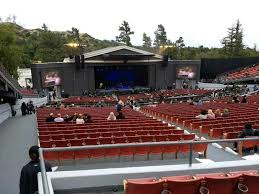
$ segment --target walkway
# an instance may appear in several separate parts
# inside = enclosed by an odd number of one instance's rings
[[[36,125],[35,115],[30,115],[23,117],[18,115],[18,116],[9,119],[0,125],[0,185],[0,193],[9,194],[19,194],[19,183],[20,173],[22,166],[26,164],[29,160],[28,155],[28,150],[31,145],[37,144],[37,140]]]

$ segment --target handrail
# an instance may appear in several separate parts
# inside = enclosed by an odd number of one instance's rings
[[[182,145],[189,144],[190,148],[189,157],[189,164],[190,168],[192,165],[193,145],[198,144],[220,143],[233,142],[237,142],[241,141],[241,142],[249,140],[249,141],[258,140],[259,142],[259,137],[253,137],[249,138],[242,138],[228,139],[208,140],[191,140],[173,141],[169,141],[146,143],[134,143],[114,144],[95,145],[83,146],[62,147],[50,148],[39,148],[40,165],[42,176],[42,181],[44,194],[50,194],[50,189],[49,191],[47,176],[46,171],[43,154],[44,151],[58,152],[59,151],[74,151],[86,149],[112,148],[135,147],[149,146],[166,145]]]

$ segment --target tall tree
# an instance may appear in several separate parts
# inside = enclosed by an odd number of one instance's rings
[[[119,36],[116,36],[116,41],[125,43],[128,46],[132,46],[131,41],[130,35],[133,35],[134,33],[135,32],[130,30],[132,29],[129,27],[129,23],[127,21],[123,21],[123,22],[119,28],[120,33]]]
[[[143,33],[143,45],[141,45],[145,48],[150,48],[152,45],[151,37],[149,35],[148,37],[146,33]]]
[[[44,23],[43,24],[41,28],[43,29],[43,31],[47,32],[49,30],[47,25]]]
[[[155,35],[154,46],[158,47],[166,44],[167,40],[167,35],[165,29],[165,28],[161,23],[160,25],[159,23],[158,28],[154,33]]]
[[[237,56],[241,56],[242,52],[244,48],[243,39],[243,30],[242,25],[238,19],[236,23],[232,27],[228,28],[227,33],[228,33],[227,36],[222,39],[221,43],[223,46],[224,53],[228,56],[232,56],[230,57]]]
[[[22,64],[22,57],[23,53],[22,48],[17,45],[16,42],[16,36],[15,29],[14,27],[7,24],[1,24],[0,29],[0,61],[6,68],[10,74],[17,78],[18,77],[17,70],[18,66]]]

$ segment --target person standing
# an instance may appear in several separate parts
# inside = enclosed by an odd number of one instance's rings
[[[25,116],[27,113],[27,106],[25,102],[23,102],[21,106],[21,111],[23,116]]]
[[[37,173],[41,171],[40,168],[39,151],[39,147],[35,145],[36,146],[32,146],[29,150],[29,156],[31,160],[31,161],[22,168],[20,178],[20,185],[19,183],[20,190],[20,194],[35,194],[38,190],[38,184]],[[45,162],[45,167],[47,172],[51,172],[52,171],[51,166],[48,162]]]

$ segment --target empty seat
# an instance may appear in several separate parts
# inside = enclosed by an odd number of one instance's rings
[[[142,179],[129,179],[124,181],[125,194],[161,194],[161,193],[163,190],[163,181],[161,180],[157,180],[154,178],[144,178]]]
[[[202,178],[195,178],[195,179],[191,176],[187,175],[185,176],[181,176],[163,177],[162,179],[163,181],[164,179],[167,184],[167,189],[173,194],[198,194],[201,183]]]

